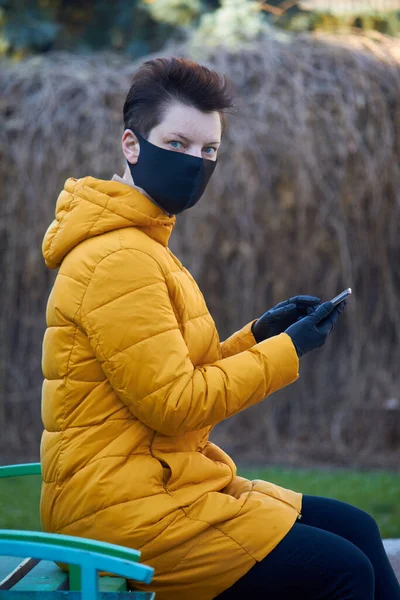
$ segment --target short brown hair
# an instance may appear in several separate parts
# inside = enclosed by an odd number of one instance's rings
[[[190,60],[182,58],[158,58],[144,63],[133,76],[132,84],[124,104],[123,113],[125,129],[130,129],[137,132],[146,138],[152,129],[161,122],[166,106],[172,102],[177,101],[205,112],[219,111],[224,127],[226,110],[234,106],[231,84],[225,75],[220,75],[204,66]]]

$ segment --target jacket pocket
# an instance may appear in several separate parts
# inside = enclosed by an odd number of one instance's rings
[[[164,488],[168,483],[171,477],[172,472],[171,469],[167,463],[161,459],[157,459],[160,463],[162,467],[163,473],[163,482]]]

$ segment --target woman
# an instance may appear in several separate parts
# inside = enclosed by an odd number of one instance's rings
[[[296,297],[277,306],[221,343],[197,283],[167,247],[178,214],[194,205],[200,198],[214,170],[221,140],[224,111],[233,105],[226,81],[214,72],[184,59],[158,59],[144,64],[135,75],[124,108],[125,129],[121,145],[128,165],[124,175],[107,182],[89,177],[80,180],[68,179],[57,203],[56,218],[46,233],[42,250],[48,267],[60,269],[47,308],[47,329],[44,340],[43,435],[41,450],[43,473],[41,513],[44,530],[102,540],[140,549],[143,562],[156,568],[152,585],[158,600],[234,598],[253,593],[260,597],[292,598],[294,591],[301,598],[398,598],[398,586],[385,556],[375,522],[360,510],[328,499],[308,497],[263,481],[249,481],[237,476],[234,461],[208,439],[212,426],[298,379],[298,357],[323,344],[343,309],[310,297]]]

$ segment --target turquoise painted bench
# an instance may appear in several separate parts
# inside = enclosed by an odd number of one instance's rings
[[[153,573],[153,568],[139,563],[140,552],[120,546],[77,537],[31,531],[11,530],[0,530],[0,600],[142,600],[154,600],[155,594],[150,592],[128,591],[127,579],[132,579],[139,582],[150,583]],[[26,464],[0,467],[0,478],[41,474],[40,463]],[[61,570],[53,561],[69,564],[69,575]],[[115,576],[99,576],[98,571],[115,574]]]

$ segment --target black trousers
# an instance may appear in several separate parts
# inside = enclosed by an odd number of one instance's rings
[[[377,524],[369,514],[353,506],[333,499],[303,495],[302,519],[296,523],[285,537],[271,553],[253,567],[231,587],[218,596],[218,600],[237,600],[253,596],[260,599],[301,600],[400,600],[400,587],[384,549]]]

